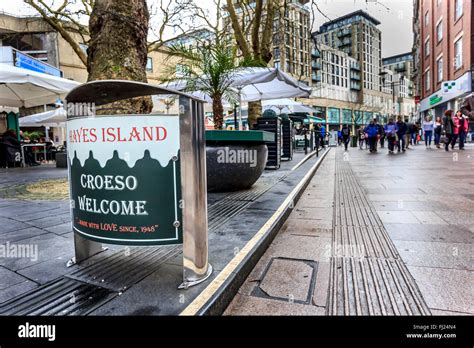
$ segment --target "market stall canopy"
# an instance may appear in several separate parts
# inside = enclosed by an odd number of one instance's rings
[[[24,117],[19,117],[19,123],[20,127],[59,127],[64,126],[67,119],[67,112],[61,107],[54,110],[44,112]]]
[[[276,68],[238,68],[233,73],[233,81],[230,85],[241,97],[241,102],[248,102],[280,98],[309,97],[311,93],[311,88],[299,82],[289,75]],[[161,85],[162,87],[180,91],[186,90],[186,81],[182,80],[177,80]],[[206,100],[206,102],[211,103],[212,99],[200,91],[188,91],[197,97]]]
[[[262,107],[263,105],[264,110],[271,109],[278,113],[282,114],[283,113],[287,114],[298,113],[306,113],[311,114],[317,112],[317,110],[308,106],[307,106],[300,102],[298,102],[288,98],[283,98],[285,99],[281,99],[267,100],[262,102]]]
[[[15,107],[32,107],[55,102],[58,98],[63,99],[66,94],[81,83],[70,80],[45,74],[23,69],[4,64],[0,64],[0,105]]]

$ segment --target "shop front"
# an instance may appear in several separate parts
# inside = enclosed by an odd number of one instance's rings
[[[425,117],[429,115],[433,117],[442,117],[445,111],[449,109],[455,111],[459,109],[465,97],[472,93],[472,72],[467,72],[456,80],[442,82],[441,89],[424,99],[420,103],[420,116]]]

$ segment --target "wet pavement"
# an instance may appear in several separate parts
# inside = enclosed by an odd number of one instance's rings
[[[226,311],[225,315],[385,315],[474,315],[473,285],[474,201],[474,148],[471,144],[463,151],[447,152],[433,148],[427,150],[424,145],[416,145],[404,153],[389,155],[382,149],[376,154],[369,154],[366,150],[352,149],[346,154],[340,149],[335,149],[328,155],[285,224],[269,248],[251,273]]]

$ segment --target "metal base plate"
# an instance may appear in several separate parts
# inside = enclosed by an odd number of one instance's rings
[[[201,279],[193,281],[184,281],[180,286],[179,284],[178,289],[188,289],[188,288],[199,284],[205,281],[209,278],[213,271],[212,265],[210,263],[208,269],[208,270],[205,276]]]

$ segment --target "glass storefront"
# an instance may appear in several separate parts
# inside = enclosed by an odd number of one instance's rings
[[[354,121],[356,125],[358,125],[362,124],[362,112],[358,110],[354,110]]]
[[[363,115],[363,123],[365,124],[369,124],[373,117],[373,113],[371,112],[364,112]]]
[[[328,112],[327,121],[329,124],[338,125],[340,124],[340,109],[336,108],[328,108]]]
[[[351,125],[352,123],[352,110],[348,109],[343,109],[342,112],[342,124],[346,124]]]

